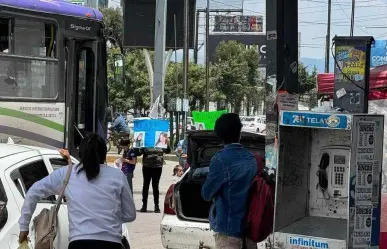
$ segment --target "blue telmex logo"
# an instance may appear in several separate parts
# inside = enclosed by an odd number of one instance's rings
[[[328,243],[313,239],[310,239],[298,237],[292,238],[294,237],[290,237],[289,240],[289,244],[293,245],[297,245],[301,247],[314,248],[329,248],[329,244]]]

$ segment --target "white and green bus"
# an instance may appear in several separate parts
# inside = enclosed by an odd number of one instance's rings
[[[0,0],[0,139],[2,143],[10,137],[17,143],[54,148],[66,147],[72,151],[76,149],[81,139],[81,134],[87,132],[95,132],[106,138],[107,128],[107,85],[106,44],[101,12],[87,7],[74,5],[65,1],[59,0],[42,1],[38,0]]]

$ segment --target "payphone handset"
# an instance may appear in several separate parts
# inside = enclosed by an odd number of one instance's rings
[[[341,146],[327,146],[322,149],[321,153],[320,162],[318,166],[318,173],[317,171],[318,182],[317,187],[321,190],[323,198],[328,199],[342,199],[348,197],[349,165],[350,151],[349,147]]]

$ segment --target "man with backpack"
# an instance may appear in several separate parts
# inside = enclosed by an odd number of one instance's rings
[[[211,160],[208,176],[202,188],[202,197],[208,201],[213,201],[209,216],[211,229],[215,232],[215,243],[217,249],[226,249],[257,248],[256,243],[247,238],[244,242],[245,234],[245,222],[249,205],[248,203],[250,186],[257,175],[257,161],[254,155],[240,144],[242,125],[238,114],[224,114],[215,122],[215,131],[217,136],[225,145],[224,149],[216,153]]]

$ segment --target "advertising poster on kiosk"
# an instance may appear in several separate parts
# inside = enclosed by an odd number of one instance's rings
[[[381,171],[381,165],[380,158],[382,158],[383,148],[383,132],[384,126],[383,119],[379,116],[365,116],[355,115],[353,118],[353,125],[354,133],[352,145],[356,150],[351,159],[351,164],[349,212],[349,231],[348,248],[366,248],[379,244],[380,222],[380,193]]]
[[[168,120],[147,119],[145,120],[134,120],[134,136],[133,147],[136,148],[167,148],[167,143],[169,124]]]

